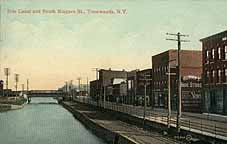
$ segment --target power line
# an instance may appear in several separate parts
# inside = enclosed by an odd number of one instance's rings
[[[180,136],[181,120],[180,120],[181,118],[181,102],[182,104],[181,100],[182,98],[181,94],[182,96],[181,87],[181,63],[180,59],[181,60],[180,56],[181,50],[181,42],[189,42],[189,40],[182,40],[181,37],[189,37],[189,35],[181,34],[179,31],[177,34],[171,33],[166,33],[166,35],[174,36],[178,38],[177,39],[169,38],[165,39],[168,40],[173,41],[177,41],[178,45],[178,60],[177,58],[178,62],[178,104],[177,119],[177,131]]]

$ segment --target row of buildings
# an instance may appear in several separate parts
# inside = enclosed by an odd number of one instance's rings
[[[104,69],[100,69],[98,72],[98,78],[95,80],[90,82],[90,96],[97,101],[110,101],[120,103],[135,105],[144,105],[144,95],[146,95],[147,105],[159,108],[168,108],[168,92],[170,89],[171,105],[173,110],[177,110],[178,100],[178,82],[177,77],[178,73],[177,54],[178,50],[171,49],[156,55],[152,56],[152,67],[147,69],[141,70],[137,69],[132,71]],[[182,111],[197,112],[205,112],[223,114],[227,115],[227,31],[225,31],[220,33],[201,39],[202,45],[202,51],[190,50],[181,50],[180,56],[181,58],[181,70],[180,68],[182,87]]]

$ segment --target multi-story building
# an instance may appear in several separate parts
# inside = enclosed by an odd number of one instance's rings
[[[203,76],[203,89],[204,91],[203,96],[204,110],[205,112],[223,114],[227,115],[227,30],[220,33],[204,38],[200,40],[202,43],[202,50]]]
[[[143,105],[144,103],[145,89],[145,85],[146,83],[146,88],[147,104],[150,105],[151,105],[152,98],[151,100],[152,92],[152,69],[146,69],[142,70],[135,70],[128,73],[127,82],[127,99],[129,100],[125,100],[130,102],[130,104],[137,105]]]
[[[90,81],[90,95],[93,100],[98,100],[99,97],[101,92],[101,85],[99,80],[92,80],[94,81]]]
[[[126,87],[127,89],[126,83],[126,79],[124,78],[116,78],[112,79],[112,80],[111,84],[106,87],[106,100],[109,101],[113,102],[122,103],[124,102],[125,96],[126,95],[125,92],[127,90]]]
[[[97,100],[101,100],[103,101],[105,96],[105,100],[110,99],[112,98],[108,97],[108,94],[111,87],[109,86],[113,85],[113,80],[116,79],[126,79],[127,77],[127,71],[123,70],[119,71],[120,70],[114,70],[108,69],[110,70],[100,69],[99,72],[99,79],[94,81],[90,82],[90,95]]]
[[[152,79],[153,85],[153,103],[155,107],[167,108],[168,106],[168,79],[169,65],[170,67],[170,79],[171,105],[172,109],[176,109],[177,108],[178,90],[178,86],[177,88],[178,83],[177,78],[178,73],[177,69],[178,67],[177,63],[178,57],[177,58],[178,51],[176,50],[172,50],[172,49],[162,53],[152,56],[152,63],[153,75],[152,73],[153,81]],[[188,76],[196,79],[200,79],[201,78],[202,70],[202,53],[201,51],[189,50],[181,50],[181,70],[180,70],[182,78],[182,83],[184,82],[182,77],[188,77]],[[193,99],[192,93],[198,88],[187,86],[186,88],[186,84],[182,84],[182,100],[184,100],[190,92],[190,94]],[[197,82],[200,83],[200,81],[199,80],[193,82]],[[201,90],[201,85],[200,88]]]
[[[136,75],[137,77],[136,73],[140,70],[137,69],[137,70],[130,71],[127,75],[127,98],[125,102],[127,104],[135,105],[133,104],[135,104],[136,96],[137,85],[136,78],[137,80]]]

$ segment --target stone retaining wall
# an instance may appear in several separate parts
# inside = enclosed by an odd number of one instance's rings
[[[137,144],[136,142],[128,138],[127,137],[120,134],[114,132],[98,124],[93,121],[88,117],[84,114],[74,109],[63,102],[64,103],[61,103],[64,108],[65,108],[73,114],[73,116],[85,125],[85,127],[89,128],[95,135],[105,140],[107,143],[112,144]],[[118,139],[117,141],[116,143],[116,139]]]

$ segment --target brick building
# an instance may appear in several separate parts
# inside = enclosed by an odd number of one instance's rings
[[[143,70],[135,70],[128,73],[127,80],[127,99],[129,100],[125,100],[130,103],[128,104],[138,105],[142,105],[144,104],[145,86],[145,81],[146,83],[146,90],[147,100],[147,104],[150,105],[152,100],[151,101],[152,93],[152,69],[145,69]],[[147,81],[144,80],[147,79]]]
[[[140,70],[132,70],[134,71],[130,71],[127,75],[127,98],[125,102],[127,104],[131,104],[131,105],[135,104],[136,94],[136,92],[137,88],[136,90],[137,85],[136,81],[137,77],[136,79],[137,74],[136,73]]]
[[[126,92],[127,88],[126,83],[126,78],[113,78],[111,84],[106,87],[106,100],[108,101],[120,103],[123,103],[127,94]]]
[[[108,93],[111,93],[112,95],[112,92],[109,92],[114,81],[112,80],[117,79],[126,79],[127,77],[127,71],[123,70],[119,71],[120,70],[114,70],[108,69],[110,70],[100,69],[99,72],[99,79],[94,81],[91,81],[90,84],[90,94],[93,99],[98,100],[104,100],[104,96],[105,97],[107,101],[107,99],[116,99],[114,98],[110,98],[112,97],[108,96]]]
[[[171,95],[171,107],[176,110],[177,106],[178,90],[177,85],[178,87],[177,76],[177,55],[178,51],[176,50],[172,50],[172,49],[162,53],[152,56],[152,67],[153,71],[152,75],[153,79],[153,86],[152,90],[153,94],[153,105],[156,107],[167,108],[168,106],[168,77],[167,72],[168,74],[169,63],[170,65],[170,72],[176,74],[170,76],[171,80],[170,79]],[[188,83],[185,81],[183,81],[183,77],[190,77],[194,79],[200,79],[201,78],[202,70],[202,53],[201,51],[189,50],[181,50],[181,65],[182,87],[182,100],[183,100],[191,94],[191,98],[193,98],[192,93],[196,91],[198,89],[182,83]],[[196,82],[201,84],[201,81],[197,80],[193,82],[197,83]],[[189,81],[194,81],[190,79]],[[201,86],[200,84],[200,88],[201,90]],[[182,101],[183,105],[184,101]]]
[[[101,89],[101,84],[99,80],[92,80],[94,81],[90,81],[90,95],[93,100],[98,100],[100,95]]]
[[[204,38],[200,40],[202,43],[202,52],[203,74],[203,88],[204,92],[203,95],[204,111],[207,112],[214,113],[223,114],[227,115],[227,31],[223,31],[223,32]]]

